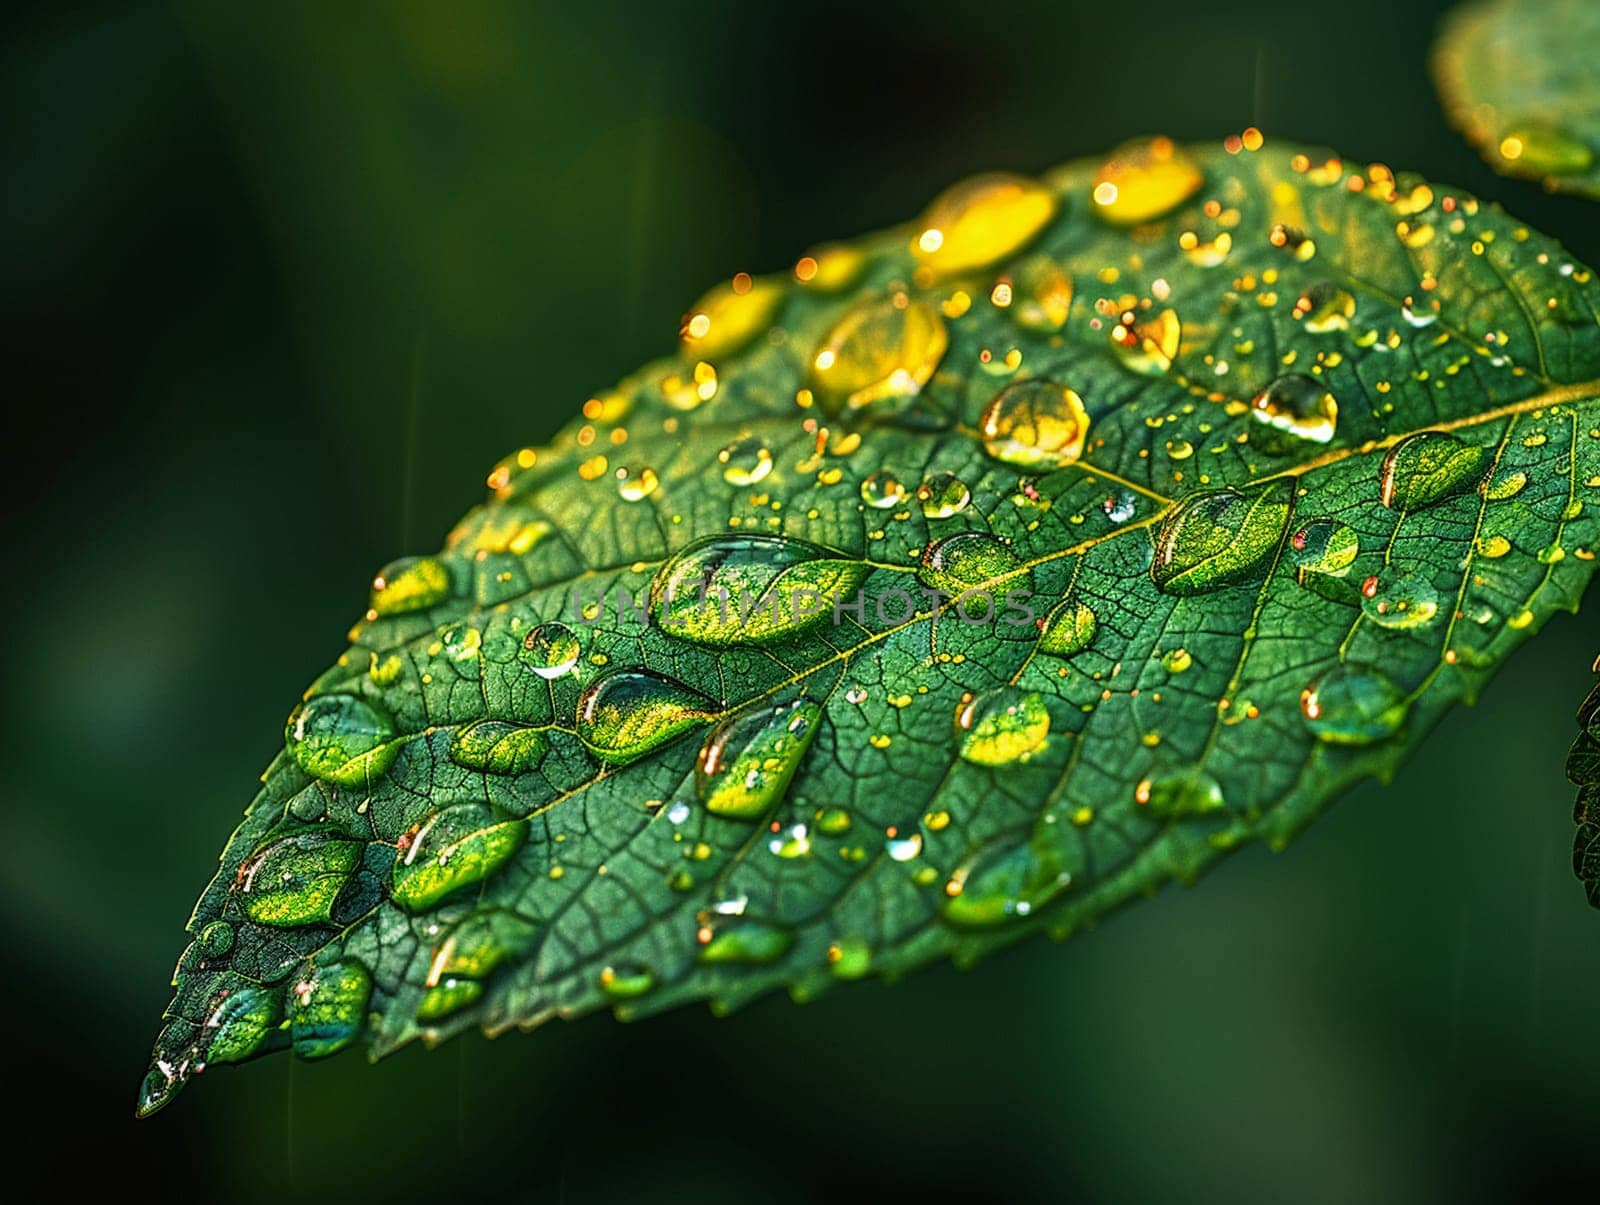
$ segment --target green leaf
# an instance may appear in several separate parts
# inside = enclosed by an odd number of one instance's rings
[[[1579,789],[1574,815],[1577,830],[1574,846],[1574,872],[1585,884],[1590,903],[1600,908],[1600,684],[1597,684],[1579,709],[1578,722],[1580,733],[1573,746],[1567,762],[1567,776]],[[1600,658],[1596,658],[1594,671],[1600,674]]]
[[[1433,53],[1434,76],[1449,117],[1498,173],[1541,181],[1548,189],[1600,197],[1600,26],[1600,7],[1591,0],[1482,0],[1454,11],[1446,21]]]
[[[489,474],[490,495],[431,557],[386,569],[347,652],[312,686],[196,914],[139,1108],[155,1110],[204,1064],[290,1045],[315,1056],[361,1038],[374,1056],[479,1025],[493,1032],[610,1006],[633,1017],[699,998],[725,1010],[778,987],[806,999],[836,982],[976,957],[1041,929],[1061,937],[1256,838],[1280,847],[1330,799],[1363,776],[1387,776],[1451,703],[1475,697],[1493,669],[1554,612],[1578,607],[1600,538],[1600,285],[1556,244],[1462,192],[1293,147],[1263,146],[1254,131],[1219,148],[1181,149],[1159,138],[1031,180],[994,174],[955,187],[912,226],[811,252],[785,277],[739,278],[710,292],[684,320],[681,350],[593,398],[549,447],[519,449]]]

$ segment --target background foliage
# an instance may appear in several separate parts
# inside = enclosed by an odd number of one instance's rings
[[[696,1008],[629,1029],[605,1017],[367,1067],[357,1059],[219,1070],[159,1120],[134,1130],[130,1105],[178,928],[287,711],[361,608],[369,571],[400,552],[432,549],[499,454],[550,433],[593,389],[670,347],[679,313],[704,285],[735,270],[780,268],[809,242],[901,220],[954,178],[991,165],[1035,170],[1147,130],[1208,139],[1250,123],[1467,186],[1600,262],[1592,207],[1492,176],[1440,117],[1423,64],[1437,13],[1358,1],[1340,19],[1279,5],[1142,5],[1138,29],[1117,14],[931,3],[774,14],[708,1],[693,20],[604,4],[277,8],[109,7],[21,16],[5,45],[7,313],[21,349],[7,433],[6,515],[21,555],[8,598],[6,841],[0,845],[0,896],[12,921],[11,1074],[48,1104],[28,1150],[127,1150],[73,1165],[125,1181],[191,1181],[203,1194],[279,1200],[286,1189],[477,1194],[508,1184],[577,1201],[816,1196],[838,1188],[1116,1197],[1473,1199],[1596,1169],[1583,1146],[1599,1121],[1600,1044],[1586,1040],[1600,983],[1600,940],[1570,869],[1571,795],[1561,769],[1596,643],[1594,616],[1561,617],[1504,672],[1476,711],[1454,714],[1388,790],[1361,787],[1278,859],[1259,849],[1064,946],[1024,945],[969,976],[941,966],[893,989],[858,985],[801,1009],[774,998],[720,1023]]]

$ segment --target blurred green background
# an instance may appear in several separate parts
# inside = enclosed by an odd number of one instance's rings
[[[803,1008],[773,998],[721,1023],[694,1009],[632,1027],[603,1016],[367,1065],[356,1055],[298,1067],[283,1057],[207,1075],[156,1120],[135,1125],[130,1112],[188,913],[304,685],[337,654],[377,564],[435,547],[501,453],[548,436],[595,389],[670,346],[682,307],[715,277],[785,266],[808,244],[908,218],[945,183],[981,168],[1040,169],[1147,131],[1210,139],[1251,125],[1468,186],[1600,262],[1600,209],[1492,177],[1442,120],[1422,65],[1439,13],[1430,3],[1006,5],[985,2],[772,9],[744,2],[625,6],[597,1],[570,6],[504,3],[52,6],[9,16],[4,48],[6,319],[13,340],[2,488],[13,559],[3,700],[7,751],[0,901],[8,919],[7,1072],[30,1118],[7,1142],[62,1177],[244,1201],[498,1194],[563,1201],[800,1200],[895,1192],[934,1200],[976,1190],[1009,1199],[1489,1201],[1600,1177],[1600,924],[1570,873],[1571,794],[1560,769],[1600,636],[1594,613],[1554,621],[1473,710],[1455,713],[1389,789],[1359,788],[1283,856],[1245,851],[1189,893],[1173,889],[1061,947],[1037,940],[966,975],[941,966],[896,987],[857,985]]]

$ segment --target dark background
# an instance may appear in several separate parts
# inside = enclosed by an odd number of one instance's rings
[[[1174,889],[1062,947],[1035,940],[967,975],[939,966],[898,987],[857,985],[803,1008],[773,998],[721,1023],[697,1008],[631,1027],[603,1017],[366,1064],[357,1056],[294,1066],[286,1056],[204,1076],[159,1118],[135,1125],[131,1108],[188,912],[303,686],[339,652],[374,567],[400,553],[433,550],[501,453],[547,436],[595,389],[670,346],[682,307],[716,277],[784,267],[809,243],[908,218],[945,183],[981,168],[1039,169],[1146,132],[1213,139],[1251,124],[1478,190],[1600,262],[1600,208],[1492,177],[1442,120],[1423,65],[1438,13],[1427,3],[1061,5],[1014,10],[989,2],[790,9],[703,0],[694,5],[304,4],[58,8],[9,15],[3,62],[6,380],[4,790],[0,896],[8,932],[5,1001],[8,1167],[209,1199],[482,1199],[493,1193],[578,1202],[820,1198],[901,1192],[928,1201],[976,1188],[1012,1199],[1490,1200],[1547,1189],[1600,1169],[1600,924],[1570,873],[1571,794],[1560,768],[1597,645],[1594,617],[1563,616],[1504,672],[1479,708],[1453,714],[1390,789],[1359,788],[1284,855],[1245,851],[1189,893]]]

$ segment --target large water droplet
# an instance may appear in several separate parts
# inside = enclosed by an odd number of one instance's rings
[[[1072,884],[1072,875],[1051,826],[1040,824],[1027,844],[1013,847],[991,846],[961,864],[946,883],[941,912],[946,921],[961,927],[986,928],[1026,918],[1059,896]]]
[[[1173,595],[1193,595],[1251,578],[1273,555],[1284,535],[1290,513],[1294,486],[1286,480],[1246,494],[1229,489],[1206,491],[1186,496],[1164,520],[1158,534],[1150,573],[1158,588]]]
[[[799,700],[774,708],[762,708],[730,717],[712,732],[703,747],[696,768],[697,793],[710,813],[754,821],[766,815],[782,798],[816,732],[822,710],[810,701]]]
[[[760,965],[770,963],[782,957],[794,945],[793,931],[778,926],[752,921],[742,921],[733,924],[716,926],[710,940],[700,948],[699,959],[702,963],[719,964]]]
[[[230,974],[222,978],[223,985],[212,996],[201,1039],[204,1048],[203,1061],[210,1063],[243,1062],[258,1053],[281,1022],[284,1002],[282,990],[263,987],[252,983],[238,975]]]
[[[1049,333],[1060,330],[1069,318],[1074,292],[1071,276],[1061,264],[1046,256],[1036,256],[1025,263],[1019,271],[1014,289],[1014,299],[1010,312],[1014,320],[1025,329]]]
[[[961,741],[960,756],[969,762],[987,766],[1002,766],[1026,760],[1046,746],[1052,720],[1042,695],[1027,693],[1015,687],[1003,686],[966,698],[956,712],[955,725],[957,738]]]
[[[1541,120],[1511,122],[1497,145],[1499,157],[1521,170],[1551,176],[1576,176],[1587,172],[1595,165],[1596,153],[1587,142],[1559,127]]]
[[[598,678],[579,697],[576,718],[579,738],[595,757],[614,764],[626,764],[645,756],[693,728],[709,722],[715,716],[716,706],[707,698],[676,681],[645,671],[616,669]]]
[[[946,519],[962,512],[971,504],[971,492],[967,485],[953,473],[941,470],[928,474],[920,484],[916,492],[918,502],[925,516],[932,519]]]
[[[293,986],[287,1006],[292,1048],[297,1056],[309,1060],[327,1057],[347,1047],[358,1037],[367,1022],[367,1010],[372,992],[372,977],[360,963],[346,961],[309,969]]]
[[[1338,407],[1336,399],[1319,381],[1302,374],[1286,374],[1275,379],[1255,397],[1252,403],[1252,416],[1276,433],[1315,443],[1328,443],[1333,439],[1337,423]]]
[[[932,202],[919,223],[912,244],[913,255],[938,278],[987,266],[1015,252],[1032,240],[1055,215],[1057,204],[1055,193],[1037,182],[1018,175],[997,172],[975,176],[948,189]]]
[[[472,915],[454,926],[436,950],[428,971],[428,983],[431,987],[448,975],[483,980],[504,964],[526,953],[532,946],[537,930],[532,923],[504,910],[497,909]]]
[[[849,310],[829,333],[811,361],[811,381],[819,398],[830,411],[857,411],[869,406],[894,414],[908,405],[933,375],[949,343],[944,324],[936,308],[923,301],[868,300]]]
[[[1159,773],[1138,783],[1135,794],[1136,803],[1154,815],[1165,818],[1180,818],[1204,814],[1224,808],[1225,802],[1221,786],[1212,775],[1196,767]]]
[[[581,644],[576,634],[565,625],[557,621],[549,621],[534,626],[521,641],[517,654],[518,660],[542,678],[553,680],[567,675],[575,669],[581,654]]]
[[[1475,488],[1484,474],[1487,449],[1467,443],[1449,432],[1425,431],[1401,440],[1385,454],[1380,473],[1380,496],[1384,506],[1398,510],[1412,510],[1426,507]]]
[[[1091,643],[1098,629],[1098,619],[1094,612],[1086,603],[1074,598],[1068,598],[1059,603],[1045,620],[1038,642],[1038,649],[1042,652],[1064,657],[1079,652]]]
[[[683,318],[680,333],[683,354],[691,360],[715,360],[736,352],[769,328],[785,293],[785,286],[773,278],[755,279],[741,272],[730,281],[707,291]]]
[[[1003,388],[986,407],[980,421],[980,433],[986,452],[1002,461],[1028,467],[1044,465],[1053,467],[1073,463],[1082,455],[1090,424],[1082,399],[1074,390],[1044,379],[1030,379]]]
[[[435,813],[403,841],[403,847],[393,867],[391,891],[396,901],[411,912],[424,912],[454,892],[487,879],[517,851],[528,833],[524,820],[500,818],[487,804],[468,802],[446,806]]]
[[[971,590],[986,588],[997,597],[1021,584],[1020,577],[1013,577],[1022,564],[1009,547],[985,532],[967,530],[931,543],[924,549],[917,576],[926,585],[951,595],[959,596]]]
[[[1439,609],[1439,594],[1429,579],[1420,572],[1401,572],[1382,576],[1372,581],[1363,592],[1362,610],[1369,620],[1385,628],[1400,630],[1412,629],[1429,624],[1437,617]]]
[[[372,583],[369,606],[378,616],[388,616],[426,609],[446,600],[454,593],[449,572],[443,562],[433,557],[397,559],[380,571]]]
[[[364,845],[361,841],[337,838],[315,831],[279,838],[253,854],[238,870],[237,881],[247,916],[261,924],[285,927],[328,921],[337,896],[361,861]]]
[[[722,467],[722,476],[725,481],[738,487],[748,487],[757,484],[768,476],[773,466],[772,454],[763,441],[755,437],[746,437],[729,444],[719,451],[718,460]]]
[[[1195,161],[1167,137],[1158,138],[1131,142],[1118,149],[1097,173],[1092,192],[1095,211],[1108,221],[1120,225],[1135,225],[1167,214],[1199,191],[1204,177]]]
[[[1334,668],[1317,683],[1302,694],[1302,710],[1308,727],[1321,742],[1343,745],[1366,745],[1385,739],[1397,732],[1404,721],[1409,702],[1403,692],[1390,680],[1377,672],[1341,664]]]
[[[546,746],[544,734],[537,728],[508,721],[484,720],[475,722],[458,729],[451,741],[449,755],[455,763],[464,767],[498,775],[513,775],[523,773],[537,765],[543,756]]]
[[[1169,370],[1180,350],[1182,327],[1176,311],[1165,309],[1152,318],[1145,319],[1135,311],[1125,311],[1112,328],[1109,338],[1118,359],[1127,368],[1142,375],[1160,376]]]
[[[677,553],[658,570],[651,589],[651,618],[667,634],[696,643],[717,646],[741,643],[763,644],[781,640],[814,627],[832,614],[835,603],[847,602],[871,571],[866,564],[805,541],[779,536],[729,535],[700,540]]]
[[[285,732],[286,748],[298,764],[312,776],[344,786],[363,787],[386,772],[400,749],[391,719],[375,704],[349,694],[318,695],[297,707],[290,715]]]

